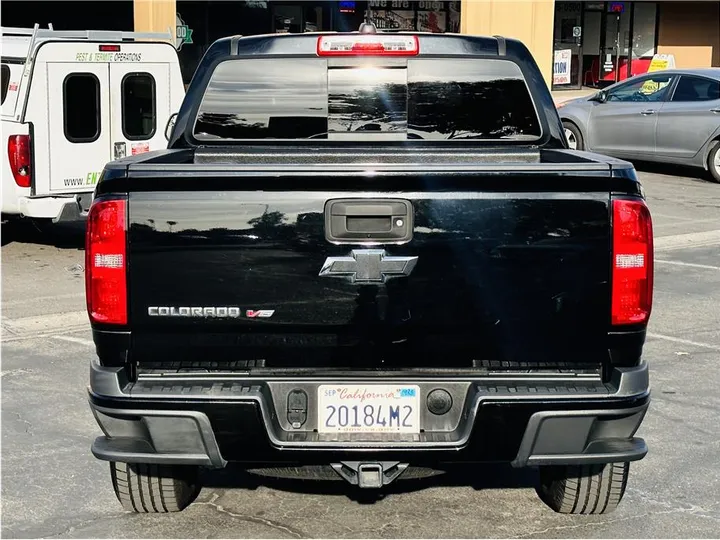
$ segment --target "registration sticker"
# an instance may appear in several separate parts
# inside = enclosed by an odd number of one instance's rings
[[[321,385],[318,390],[318,433],[420,433],[420,391],[418,386],[410,385]]]

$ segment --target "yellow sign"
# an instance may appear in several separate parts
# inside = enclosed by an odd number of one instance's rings
[[[668,54],[659,54],[653,56],[648,72],[652,72],[675,68],[675,64],[674,55]]]
[[[640,93],[647,95],[652,94],[659,90],[659,85],[656,81],[648,80],[643,85],[641,88]]]
[[[659,80],[649,80],[644,83],[640,89],[640,93],[646,95],[651,95],[656,93],[665,88],[669,84],[670,78],[666,77],[667,80],[663,80],[663,78],[659,78]]]

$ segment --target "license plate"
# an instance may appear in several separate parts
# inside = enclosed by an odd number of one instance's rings
[[[420,390],[418,386],[408,385],[321,385],[318,390],[318,433],[419,433]]]

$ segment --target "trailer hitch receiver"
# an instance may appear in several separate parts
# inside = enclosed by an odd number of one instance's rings
[[[350,483],[364,489],[377,489],[389,484],[396,479],[405,471],[409,464],[392,461],[381,461],[366,462],[354,461],[345,461],[338,463],[332,463],[331,466],[341,477]]]

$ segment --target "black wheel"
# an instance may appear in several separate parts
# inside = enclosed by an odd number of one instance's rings
[[[567,466],[540,466],[540,483],[536,490],[543,502],[556,512],[566,514],[579,514],[586,515],[611,513],[618,506],[625,492],[629,470],[629,462],[591,465]]]
[[[720,141],[717,141],[711,149],[708,156],[708,163],[707,163],[711,178],[715,182],[720,183]]]
[[[199,480],[199,468],[195,466],[177,466],[110,462],[113,487],[116,495],[125,510],[137,513],[164,513],[181,511],[196,499],[201,487]]]
[[[569,121],[563,121],[564,131],[565,136],[568,142],[569,147],[574,150],[584,150],[584,141],[581,133],[578,127],[573,123]]]

